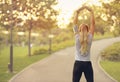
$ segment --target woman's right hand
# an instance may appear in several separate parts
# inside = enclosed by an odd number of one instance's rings
[[[84,6],[80,8],[76,11],[78,13],[82,10],[86,9],[91,12],[92,12],[92,9],[87,6]]]
[[[83,7],[79,8],[76,12],[79,13],[80,11],[85,9],[84,5]]]
[[[84,6],[85,8],[86,9],[91,12],[92,12],[92,9],[90,7],[86,6]]]

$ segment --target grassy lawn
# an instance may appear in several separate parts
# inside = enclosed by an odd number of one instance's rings
[[[111,33],[105,33],[104,35],[98,34],[95,33],[94,36],[94,40],[98,40],[101,39],[114,37],[115,36]]]
[[[25,47],[14,47],[13,52],[13,56],[14,56],[13,60],[14,68],[13,66],[14,73],[9,73],[8,70],[9,56],[10,56],[9,51],[9,47],[4,47],[0,52],[0,82],[8,82],[9,79],[16,74],[29,65],[42,59],[50,55],[50,54],[45,53],[47,54],[33,55],[29,57],[27,54],[28,52],[28,48],[27,46]],[[61,49],[63,49],[69,46],[73,46],[74,42],[74,40],[70,40],[72,41],[65,41],[61,43],[57,44],[53,44],[52,46],[52,50],[53,52],[57,51]],[[33,54],[35,50],[39,50],[40,48],[41,47],[32,47],[32,52]],[[44,46],[41,48],[44,48],[48,49],[48,46]]]
[[[105,49],[104,49],[102,53],[101,52],[102,60],[100,62],[101,65],[105,71],[119,82],[120,82],[120,42],[117,42],[109,46]]]
[[[120,82],[120,62],[116,62],[108,61],[101,61],[100,63],[104,70],[111,76],[119,82]]]
[[[28,54],[28,47],[14,47],[13,54],[14,52],[14,61],[13,59],[14,63],[14,73],[9,73],[8,71],[9,55],[9,47],[4,47],[4,48],[0,50],[0,82],[8,82],[8,80],[23,69],[31,64],[40,60],[50,55],[48,54],[34,55],[35,56],[28,57],[27,52]],[[69,46],[73,46],[74,44],[74,37],[73,40],[69,41],[63,41],[63,42],[58,44],[58,43],[52,45],[52,49],[54,52],[59,50],[62,49],[63,49]],[[111,37],[114,37],[110,34],[105,34],[104,36],[98,35],[95,34],[94,39],[95,40]],[[36,50],[40,49],[38,48],[40,47],[32,47],[32,53]]]
[[[37,55],[35,56],[28,57],[27,52],[27,47],[14,47],[14,61],[13,59],[14,63],[14,73],[9,73],[8,70],[9,56],[9,47],[4,47],[1,52],[0,57],[0,82],[6,82],[14,75],[20,71],[27,66],[33,63],[34,62],[35,62],[48,56],[48,54]],[[32,52],[36,49],[39,47],[33,47],[32,50]]]

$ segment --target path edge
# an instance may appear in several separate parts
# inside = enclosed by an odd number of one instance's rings
[[[11,82],[16,78],[22,73],[26,70],[33,66],[34,65],[40,62],[40,61],[44,61],[45,60],[49,57],[53,55],[52,53],[51,55],[46,57],[41,60],[37,60],[39,61],[33,63],[29,65],[19,72],[12,77],[11,78],[11,79],[7,81],[10,82]]]
[[[99,67],[105,74],[106,75],[112,80],[115,82],[119,82],[115,79],[104,70],[100,64],[101,58],[99,54],[98,61],[99,62],[97,62]]]

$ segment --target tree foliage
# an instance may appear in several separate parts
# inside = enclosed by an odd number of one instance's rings
[[[29,22],[34,24],[32,25],[35,27],[46,28],[44,27],[49,28],[51,28],[53,23],[57,22],[55,21],[55,17],[57,13],[53,8],[53,7],[56,3],[56,0],[34,0],[36,1],[32,0],[12,0],[12,3],[8,2],[7,1],[7,0],[4,1],[6,2],[2,2],[1,0],[0,5],[0,15],[1,13],[0,17],[1,25],[6,25],[6,27],[12,23],[14,23],[14,25],[15,27],[15,24],[22,25],[26,25],[28,23],[29,25]]]
[[[114,31],[115,35],[120,35],[120,0],[114,0],[110,3],[103,3],[103,6],[105,10],[105,13],[108,19],[107,22],[109,22],[109,26],[112,26],[116,29]]]
[[[30,46],[31,44],[31,30],[36,30],[36,28],[49,29],[53,28],[56,21],[55,17],[57,13],[54,9],[53,6],[57,3],[56,0],[11,0],[11,2],[7,1],[9,0],[3,0],[5,1],[0,1],[0,25],[8,29],[14,27],[16,30],[16,27],[24,27],[22,29],[29,31],[28,38],[29,36],[28,40],[29,52],[31,52]],[[20,29],[22,28],[18,28]],[[12,35],[11,36],[12,38]]]

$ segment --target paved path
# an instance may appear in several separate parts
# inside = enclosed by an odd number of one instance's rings
[[[74,57],[75,47],[70,47],[55,53],[52,55],[26,68],[11,79],[9,82],[72,82],[72,73],[74,61]],[[99,52],[109,45],[115,42],[120,41],[120,37],[116,38],[110,39],[98,40],[100,41],[94,41],[92,45],[91,58],[93,64],[94,72],[94,76],[95,82],[116,82],[113,80],[104,73],[101,69],[98,63],[99,56]],[[83,77],[84,73],[82,76],[81,82],[86,82],[84,76]]]

